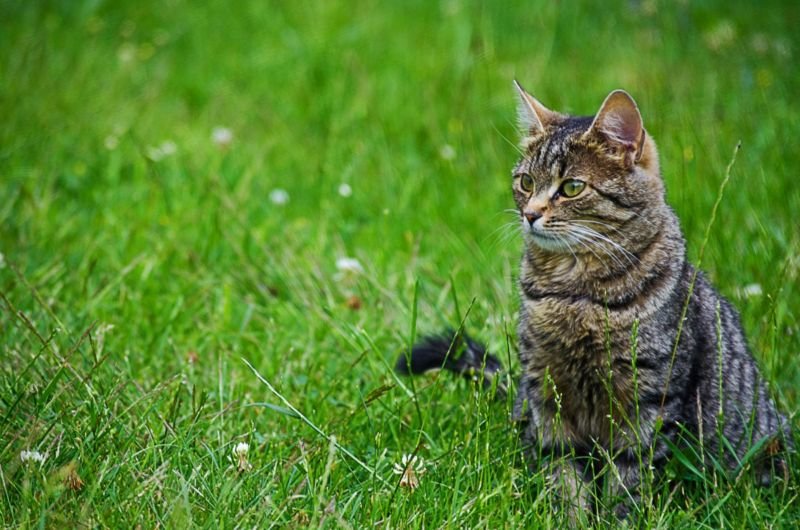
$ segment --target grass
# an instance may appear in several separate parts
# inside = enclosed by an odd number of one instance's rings
[[[513,340],[517,306],[515,278],[521,242],[506,232],[510,169],[516,157],[514,77],[551,108],[582,114],[593,113],[609,90],[623,86],[637,98],[648,130],[658,142],[670,202],[679,214],[693,260],[697,258],[730,154],[739,139],[743,143],[704,251],[703,268],[740,310],[755,355],[783,409],[794,415],[800,405],[800,315],[799,158],[793,142],[800,135],[798,7],[790,3],[666,2],[557,3],[403,2],[88,2],[1,2],[0,7],[0,421],[0,521],[8,527],[368,527],[564,527],[565,521],[540,474],[527,471],[508,407],[449,378],[398,379],[390,367],[413,336],[462,321],[518,372]],[[800,521],[800,460],[792,456],[789,485],[759,489],[745,476],[728,478],[678,458],[670,469],[671,484],[651,484],[635,520],[642,528],[792,527]],[[400,488],[391,466],[413,452],[429,463],[416,491]],[[358,258],[365,272],[339,275],[336,259]],[[234,133],[226,149],[212,142],[212,130],[222,125]],[[247,442],[249,470],[239,473],[233,448]],[[20,462],[23,449],[47,453],[42,465]],[[268,197],[275,188],[287,191],[289,203],[277,206]],[[353,189],[348,198],[337,192],[343,182]]]

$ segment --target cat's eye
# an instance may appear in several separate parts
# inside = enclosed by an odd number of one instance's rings
[[[559,194],[569,198],[574,197],[580,194],[584,189],[586,184],[582,181],[577,179],[569,179],[564,181],[561,185],[559,189]]]
[[[522,174],[520,177],[520,187],[524,192],[529,193],[533,191],[534,187],[534,183],[533,179],[530,175],[526,174]]]

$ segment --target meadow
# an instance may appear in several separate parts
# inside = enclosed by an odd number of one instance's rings
[[[592,115],[610,90],[623,87],[637,99],[647,130],[658,142],[669,201],[680,217],[691,257],[741,312],[753,351],[782,409],[794,419],[800,407],[800,191],[798,185],[800,5],[788,2],[656,1],[567,2],[373,1],[20,1],[0,0],[0,524],[6,527],[72,528],[85,527],[563,528],[568,523],[539,473],[528,470],[507,403],[445,375],[406,380],[393,374],[394,359],[419,335],[462,324],[519,373],[514,341],[518,304],[515,277],[522,244],[511,214],[510,171],[517,156],[515,78],[553,110]],[[789,480],[761,489],[745,473],[729,475],[676,458],[665,481],[650,484],[627,524],[644,528],[781,528],[800,524],[800,457],[789,458]],[[424,460],[417,488],[404,487],[392,468],[408,453]],[[724,189],[725,169],[739,140],[742,146]],[[606,512],[595,523],[617,525]]]

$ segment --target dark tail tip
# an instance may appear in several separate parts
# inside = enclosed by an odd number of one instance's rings
[[[437,369],[444,369],[472,380],[480,379],[482,373],[484,386],[491,386],[494,375],[502,370],[502,365],[496,357],[486,352],[485,347],[470,338],[465,333],[448,330],[442,334],[424,337],[414,346],[409,354],[401,354],[396,364],[396,372],[405,375],[414,375]]]
[[[413,346],[410,355],[401,354],[396,364],[396,372],[405,375],[414,375],[437,369],[447,369],[452,370],[454,363],[453,359],[459,354],[459,345],[453,342],[453,334],[441,334],[443,335],[428,336],[423,338]]]

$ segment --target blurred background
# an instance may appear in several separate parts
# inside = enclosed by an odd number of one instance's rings
[[[113,445],[108,432],[125,436],[124,455],[150,449],[164,419],[176,406],[173,426],[184,420],[222,447],[243,432],[264,450],[261,459],[290,458],[296,437],[309,432],[292,417],[241,405],[268,399],[242,357],[280,387],[288,399],[364,454],[377,456],[386,444],[407,445],[414,429],[388,425],[415,409],[389,368],[412,334],[457,324],[467,314],[468,329],[502,352],[516,323],[515,273],[520,251],[510,193],[510,170],[517,159],[513,78],[553,110],[592,115],[610,90],[623,87],[637,100],[647,129],[657,142],[670,202],[681,219],[693,260],[698,258],[725,170],[738,140],[743,143],[703,256],[702,267],[742,312],[755,353],[786,407],[796,411],[800,366],[798,220],[800,159],[793,143],[800,136],[799,5],[795,2],[639,1],[602,2],[336,1],[26,1],[0,0],[0,319],[4,421],[0,462],[11,462],[23,447],[51,447],[56,436],[69,441],[58,465],[82,461],[87,484],[117,484],[102,460]],[[136,484],[137,471],[157,464],[130,459],[116,472],[130,481],[98,519],[109,525],[127,520],[115,507],[154,490]],[[328,425],[342,410],[354,407],[377,388],[383,409],[336,427]],[[43,513],[61,510],[11,487],[3,502]],[[430,438],[463,436],[456,416],[424,423]],[[215,415],[181,413],[190,404],[214,404]],[[454,390],[437,385],[428,399],[446,401]],[[145,512],[162,523],[165,509],[155,500]],[[294,489],[289,470],[269,479]],[[184,511],[191,515],[208,500],[193,498]],[[343,473],[337,480],[345,492],[356,480]],[[20,512],[10,508],[6,521],[20,522]],[[105,433],[87,441],[84,432]]]

